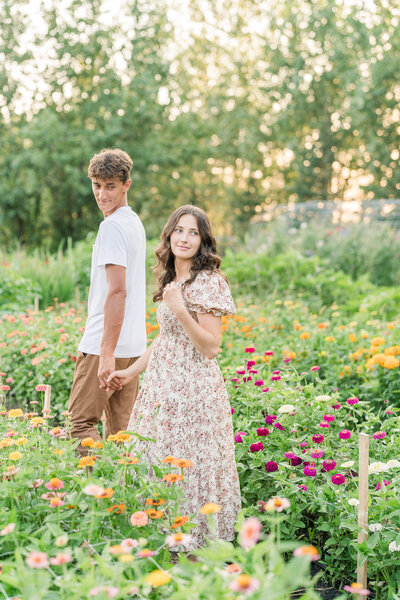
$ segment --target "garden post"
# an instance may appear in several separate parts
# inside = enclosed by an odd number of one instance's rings
[[[368,478],[369,456],[369,435],[360,432],[359,437],[359,473],[358,496],[359,501],[358,510],[358,525],[361,529],[358,534],[358,543],[361,544],[362,542],[367,540],[368,534]],[[360,554],[358,551],[357,562],[357,583],[361,584],[365,590],[367,587],[367,560],[361,567],[360,562]],[[357,597],[361,599],[361,595]]]
[[[49,411],[50,411],[51,390],[51,386],[50,385],[46,385],[44,400],[44,410]]]
[[[36,296],[34,298],[34,312],[39,312],[39,298],[40,297]]]
[[[75,290],[75,301],[78,305],[80,302],[80,291],[79,287],[76,287]]]

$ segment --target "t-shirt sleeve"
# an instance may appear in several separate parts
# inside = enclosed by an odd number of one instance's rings
[[[127,267],[127,258],[128,250],[125,238],[121,230],[116,223],[104,221],[101,225],[99,240],[99,247],[97,259],[97,266],[104,266],[108,264],[112,264]]]
[[[184,290],[183,295],[188,304],[189,310],[199,313],[212,313],[217,316],[234,315],[236,311],[228,283],[217,273],[203,271],[197,277],[193,283]]]

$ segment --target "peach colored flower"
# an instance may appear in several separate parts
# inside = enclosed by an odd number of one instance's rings
[[[293,555],[297,557],[302,556],[307,556],[311,561],[315,561],[320,559],[320,556],[316,547],[311,545],[304,545],[297,548],[293,551]]]
[[[4,536],[9,534],[10,533],[15,529],[16,525],[15,523],[8,523],[0,532],[0,536]]]
[[[268,500],[265,506],[266,510],[270,511],[274,511],[281,512],[285,509],[289,507],[290,507],[290,503],[288,499],[279,497],[275,497]]]
[[[147,525],[148,521],[148,515],[143,511],[137,511],[131,515],[130,520],[131,525],[141,527]]]
[[[242,568],[237,564],[235,563],[231,563],[225,567],[225,571],[230,574],[236,573],[239,574],[242,572]]]
[[[166,542],[170,548],[171,547],[178,545],[187,546],[190,542],[192,538],[192,536],[188,534],[180,533],[177,533],[166,536]]]
[[[207,503],[200,508],[200,512],[203,514],[215,514],[213,513],[218,512],[221,510],[221,506],[215,503],[211,502]]]
[[[53,565],[63,565],[72,560],[72,555],[69,553],[58,553],[55,558],[50,558],[50,563]]]
[[[101,495],[105,492],[104,488],[95,484],[88,484],[88,485],[84,487],[82,491],[87,495],[93,496],[96,497],[101,497]]]
[[[48,557],[47,553],[34,551],[27,556],[26,561],[27,565],[31,568],[46,568],[49,566]]]
[[[232,591],[237,592],[241,592],[245,594],[250,594],[260,586],[260,581],[245,574],[242,574],[233,581],[229,583],[229,587]]]
[[[54,477],[56,478],[51,478],[51,480],[49,482],[45,483],[45,487],[49,490],[53,490],[62,489],[64,486],[64,482],[63,482],[58,478]]]
[[[247,550],[253,547],[259,541],[261,533],[262,527],[261,522],[255,517],[251,517],[244,520],[241,530],[239,534],[239,542],[242,547]]]

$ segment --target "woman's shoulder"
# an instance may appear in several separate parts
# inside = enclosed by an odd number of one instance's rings
[[[230,290],[229,285],[225,278],[219,272],[206,270],[200,272],[192,283],[186,287],[184,295],[186,299],[192,306],[196,306],[198,312],[213,312],[219,316],[226,314],[234,314],[235,309]]]

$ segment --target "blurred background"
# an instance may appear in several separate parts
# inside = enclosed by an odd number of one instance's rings
[[[400,184],[400,87],[397,68],[400,63],[400,0],[174,0],[2,0],[0,7],[0,137],[0,246],[3,252],[3,297],[6,277],[13,278],[9,288],[15,288],[15,272],[22,277],[44,269],[50,288],[39,296],[70,296],[76,285],[86,286],[93,235],[101,221],[86,174],[89,158],[104,147],[122,147],[135,160],[129,202],[143,220],[149,239],[157,238],[169,212],[183,203],[199,204],[209,213],[224,253],[230,249],[273,256],[289,248],[308,259],[319,255],[323,265],[341,271],[356,279],[365,272],[374,284],[395,286],[398,281],[400,246],[398,235]],[[74,271],[72,281],[59,280],[60,293],[50,285],[62,277],[61,260],[67,272]]]

